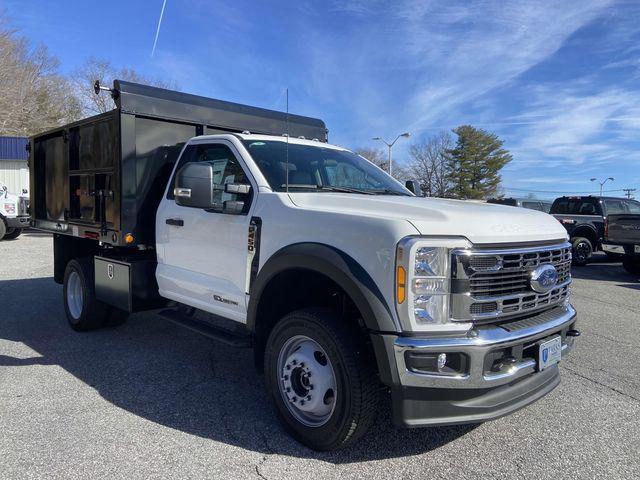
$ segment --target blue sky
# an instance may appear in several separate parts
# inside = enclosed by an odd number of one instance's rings
[[[640,193],[640,2],[595,0],[567,1],[474,2],[397,0],[393,2],[372,0],[271,2],[259,1],[168,0],[154,57],[151,52],[163,0],[94,2],[78,1],[2,0],[1,5],[21,33],[36,43],[43,43],[60,59],[63,72],[70,72],[90,56],[108,59],[118,66],[133,66],[145,74],[177,82],[183,91],[275,109],[284,109],[284,89],[289,87],[291,112],[324,118],[330,130],[330,141],[350,147],[375,147],[372,136],[392,137],[409,129],[415,140],[467,122],[498,133],[515,159],[504,171],[503,184],[510,195],[525,194],[524,190],[537,190],[540,198],[557,196],[549,191],[580,192],[598,191],[588,178],[616,177],[605,189],[638,188]],[[393,152],[399,162],[406,160],[409,142],[400,140]]]

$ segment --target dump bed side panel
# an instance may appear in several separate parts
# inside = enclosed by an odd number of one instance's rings
[[[120,153],[119,148],[119,128],[117,115],[111,112],[78,122],[33,138],[31,144],[32,152],[30,166],[32,182],[31,188],[33,220],[36,227],[59,232],[94,238],[97,232],[113,232],[119,229],[120,218],[116,192],[118,190]]]
[[[201,126],[153,118],[149,118],[127,114],[121,114],[121,123],[123,127],[122,142],[122,216],[121,235],[130,233],[134,238],[134,244],[155,245],[155,215],[175,163],[184,144],[191,138],[201,133]]]

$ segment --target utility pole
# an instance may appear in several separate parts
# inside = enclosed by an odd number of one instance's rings
[[[624,191],[626,196],[630,199],[632,198],[632,193],[636,191],[636,189],[634,188],[624,188],[623,191]]]
[[[393,146],[400,137],[404,137],[407,138],[411,135],[408,131],[404,133],[400,134],[396,137],[394,141],[390,143],[386,141],[381,137],[374,137],[373,140],[377,140],[381,141],[387,145],[388,149],[388,172],[390,176],[392,173],[392,154],[391,154]]]

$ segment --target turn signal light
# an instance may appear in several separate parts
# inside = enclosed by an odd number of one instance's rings
[[[406,298],[406,271],[402,266],[398,266],[396,276],[396,286],[397,290],[396,292],[397,300],[398,304],[402,304]]]
[[[129,233],[125,235],[124,239],[126,244],[131,244],[134,242],[134,238],[132,234]]]

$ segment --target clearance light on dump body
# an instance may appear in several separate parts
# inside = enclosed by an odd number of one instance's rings
[[[134,238],[132,234],[128,233],[127,233],[124,238],[126,244],[131,244],[134,242]]]

